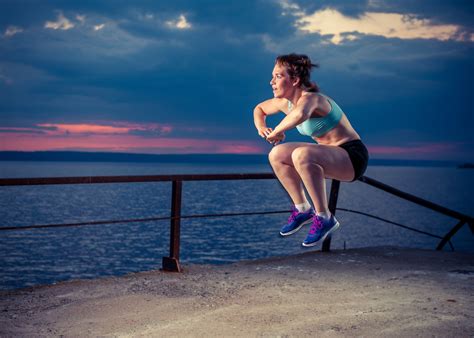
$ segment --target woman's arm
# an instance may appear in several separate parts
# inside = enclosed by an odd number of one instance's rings
[[[287,115],[275,128],[267,137],[267,140],[271,142],[281,139],[281,134],[288,130],[295,128],[299,124],[310,118],[312,113],[318,106],[318,99],[317,95],[303,95],[298,101],[296,106]]]
[[[254,109],[254,123],[259,135],[265,139],[269,133],[270,135],[272,128],[267,127],[265,120],[267,115],[272,115],[284,110],[284,102],[282,102],[286,100],[273,98],[262,102],[257,105]]]

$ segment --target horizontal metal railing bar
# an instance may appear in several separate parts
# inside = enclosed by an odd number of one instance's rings
[[[197,181],[220,180],[239,180],[262,179],[274,179],[277,177],[272,173],[243,173],[239,174],[189,174],[167,175],[147,175],[125,176],[95,176],[73,177],[52,177],[30,178],[0,178],[0,186],[13,186],[36,185],[76,184],[120,183],[158,182],[173,181]]]
[[[0,227],[0,231],[10,231],[21,230],[40,229],[51,228],[70,227],[74,227],[94,225],[112,224],[123,223],[131,223],[152,221],[167,220],[171,217],[154,217],[152,218],[133,219],[117,220],[111,220],[95,221],[75,223],[50,224],[33,225],[25,226],[14,226]]]
[[[337,210],[354,213],[363,215],[372,218],[386,222],[415,232],[439,239],[443,239],[443,237],[427,232],[414,228],[395,222],[376,216],[363,212],[349,209],[341,208],[337,208]]]
[[[94,176],[72,177],[54,177],[32,178],[0,178],[0,186],[44,185],[65,184],[90,184],[107,183],[154,182],[177,181],[193,181],[216,180],[237,180],[260,179],[274,179],[277,177],[272,173],[243,173],[239,174],[189,174],[167,175],[148,175],[126,176]],[[359,178],[360,181],[407,200],[452,217],[469,222],[473,222],[473,218],[469,216],[447,208],[402,191],[391,186],[366,176]]]
[[[177,181],[195,181],[218,180],[237,180],[260,179],[274,179],[277,177],[272,173],[243,173],[239,174],[189,174],[167,175],[148,175],[126,176],[95,176],[73,177],[54,177],[32,178],[0,178],[0,186],[44,185],[63,184],[88,184],[107,183],[154,182]],[[366,176],[359,178],[360,181],[402,198],[455,218],[465,220],[468,222],[473,222],[473,218],[469,216],[433,203],[395,188]]]
[[[272,173],[243,173],[239,174],[189,174],[167,175],[148,175],[126,176],[96,176],[74,177],[54,177],[32,178],[0,178],[0,186],[48,185],[61,184],[86,184],[109,183],[170,182],[222,180],[276,179],[276,176]],[[468,223],[474,233],[473,218],[402,191],[393,187],[366,176],[363,176],[358,180],[401,198],[435,211]],[[156,217],[144,219],[116,220],[96,221],[79,223],[61,224],[39,225],[12,227],[6,227],[0,228],[0,230],[24,230],[28,229],[61,227],[91,225],[140,222],[172,219],[176,219],[176,217]],[[437,238],[443,238],[417,229],[409,227],[375,216],[361,212],[351,211],[371,217],[420,233]],[[182,216],[179,218],[232,216],[245,215],[251,215],[271,213],[280,213],[280,211],[275,212],[249,213],[216,214],[210,215],[198,215]],[[458,225],[450,231],[457,231],[459,227]],[[349,209],[338,209],[351,212]]]
[[[438,212],[454,218],[468,222],[472,222],[473,218],[469,216],[447,208],[426,200],[402,191],[395,188],[386,184],[366,176],[362,176],[364,177],[359,178],[360,181],[375,187],[389,193],[417,204]]]
[[[25,230],[34,229],[49,228],[68,227],[72,227],[94,225],[110,224],[125,223],[133,223],[155,221],[177,219],[203,218],[224,217],[241,216],[258,215],[269,214],[286,213],[291,212],[288,210],[281,211],[276,211],[254,212],[233,213],[211,214],[186,215],[178,217],[172,217],[168,216],[136,219],[112,220],[95,221],[76,223],[48,224],[39,225],[21,226],[16,226],[0,227],[0,231]]]
[[[115,220],[107,220],[76,223],[51,224],[23,226],[0,227],[0,231],[17,230],[23,230],[47,228],[70,227],[107,224],[128,223],[132,223],[156,221],[167,220],[179,218],[183,219],[200,218],[226,217],[239,216],[259,215],[268,214],[286,213],[291,212],[288,210],[283,210],[279,211],[252,212],[234,213],[209,214],[187,215],[176,217],[165,216],[148,218],[133,219]],[[420,230],[407,226],[376,216],[364,212],[343,208],[335,208],[337,210],[359,214],[386,222],[409,230],[423,234],[440,239],[444,238],[443,237]]]

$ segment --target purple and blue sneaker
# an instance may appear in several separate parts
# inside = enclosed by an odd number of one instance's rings
[[[313,221],[308,234],[305,240],[303,241],[302,246],[306,247],[310,247],[316,245],[318,241],[323,240],[331,233],[337,229],[340,225],[336,218],[332,215],[328,220],[316,215],[313,217]]]
[[[291,214],[286,225],[281,228],[280,233],[281,236],[287,236],[296,233],[303,225],[311,222],[311,220],[315,215],[314,209],[312,208],[305,212],[299,212],[293,205],[291,212]]]

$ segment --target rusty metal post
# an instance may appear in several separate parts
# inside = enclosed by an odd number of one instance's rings
[[[181,208],[182,186],[182,180],[172,180],[172,191],[170,231],[170,257],[163,257],[162,264],[162,269],[165,271],[178,272],[182,272],[179,261],[180,239],[180,224]]]
[[[333,179],[331,185],[330,195],[329,200],[328,207],[330,212],[335,216],[338,196],[340,184],[340,181]],[[325,252],[329,252],[330,250],[331,238],[331,234],[326,237],[326,238],[323,242],[322,247],[322,251]]]

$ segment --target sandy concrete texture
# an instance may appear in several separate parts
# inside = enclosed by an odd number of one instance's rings
[[[474,337],[474,255],[470,254],[387,247],[335,251],[327,253],[312,251],[293,256],[241,262],[228,265],[184,265],[184,273],[170,273],[154,271],[131,274],[127,276],[73,281],[0,293],[0,336],[133,337],[311,337],[376,337]]]

